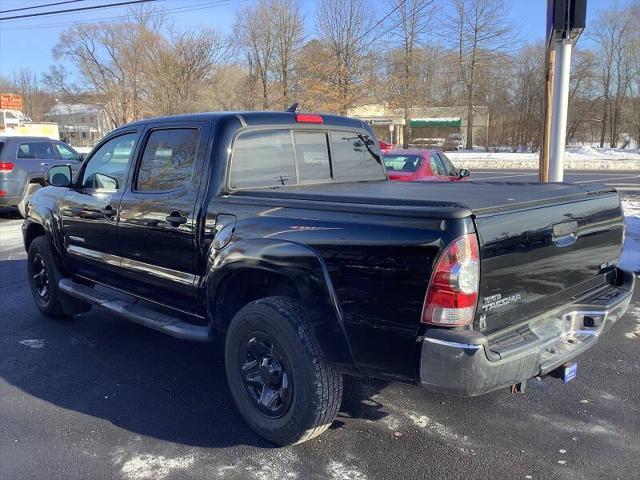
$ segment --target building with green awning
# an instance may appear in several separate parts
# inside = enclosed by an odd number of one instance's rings
[[[454,135],[465,138],[467,133],[467,118],[468,112],[466,106],[439,107],[411,107],[409,113],[409,126],[405,125],[404,111],[399,108],[393,108],[386,104],[368,104],[349,109],[347,115],[361,119],[370,125],[379,139],[394,144],[401,144],[405,128],[409,128],[409,143],[417,145],[427,145],[433,148],[439,148],[443,146],[446,139]],[[489,119],[487,106],[474,106],[473,139],[475,145],[486,145]]]
[[[411,118],[410,124],[412,128],[423,127],[462,127],[462,117],[433,117],[431,118]]]

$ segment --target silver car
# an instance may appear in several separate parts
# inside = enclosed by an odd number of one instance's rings
[[[70,165],[73,171],[77,170],[83,157],[66,143],[45,137],[9,136],[0,136],[0,206],[17,206],[20,213],[23,218],[26,214],[28,200],[33,193],[44,185],[44,177],[47,170],[53,165]]]

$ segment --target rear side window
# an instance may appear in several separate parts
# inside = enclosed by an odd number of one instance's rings
[[[17,158],[32,159],[57,159],[58,157],[57,153],[52,143],[48,142],[29,142],[20,144],[17,151]]]
[[[264,131],[253,131],[240,134],[236,140],[231,164],[230,177],[230,187],[235,189],[246,188],[269,187],[279,185],[289,185],[297,183],[293,144],[290,130],[266,130]]]
[[[296,131],[294,134],[296,159],[298,167],[299,182],[310,181],[331,181],[331,171],[328,150],[326,133],[322,132],[304,131]]]
[[[385,176],[380,157],[376,158],[375,143],[368,135],[360,133],[345,131],[331,131],[330,133],[333,170],[334,179],[338,181],[356,181],[385,179]]]
[[[136,184],[136,191],[151,191],[155,192],[170,191],[188,187],[192,179],[200,136],[199,129],[169,129],[153,131],[149,136],[139,167]]]

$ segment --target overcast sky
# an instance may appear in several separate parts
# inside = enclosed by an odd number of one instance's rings
[[[113,21],[114,17],[122,16],[126,11],[126,7],[118,7],[91,11],[0,22],[0,75],[10,75],[17,70],[27,67],[37,73],[45,71],[55,61],[51,52],[61,32],[74,22],[87,22],[107,19]],[[235,8],[242,4],[254,0],[164,0],[156,2],[158,6],[168,10],[173,21],[180,27],[191,28],[202,26],[213,27],[224,33],[229,33],[233,22]],[[506,0],[508,18],[517,28],[518,35],[524,39],[535,40],[544,38],[545,30],[546,0]],[[118,2],[123,0],[83,0],[85,1],[38,10],[1,14],[0,17],[12,15],[31,13],[54,9],[65,9],[75,7]],[[0,11],[15,8],[52,3],[54,0],[0,0]],[[314,30],[315,0],[304,0],[306,33],[312,37]],[[588,20],[594,19],[597,13],[615,0],[588,0]],[[372,0],[376,8],[374,14],[377,18],[384,16],[391,8],[388,1],[380,0]],[[438,20],[433,23],[434,35],[438,35]],[[442,2],[445,13],[448,6],[448,0],[436,0]],[[446,39],[442,37],[441,42],[446,43]]]

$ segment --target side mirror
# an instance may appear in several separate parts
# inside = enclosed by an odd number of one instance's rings
[[[78,160],[79,162],[83,162],[87,158],[87,154],[85,153],[82,153],[78,154]]]
[[[58,165],[52,167],[47,170],[45,177],[45,184],[58,187],[69,187],[72,185],[72,181],[73,175],[71,167],[68,165]]]
[[[470,175],[470,171],[467,169],[461,168],[459,171],[459,178],[463,178],[471,176]]]

